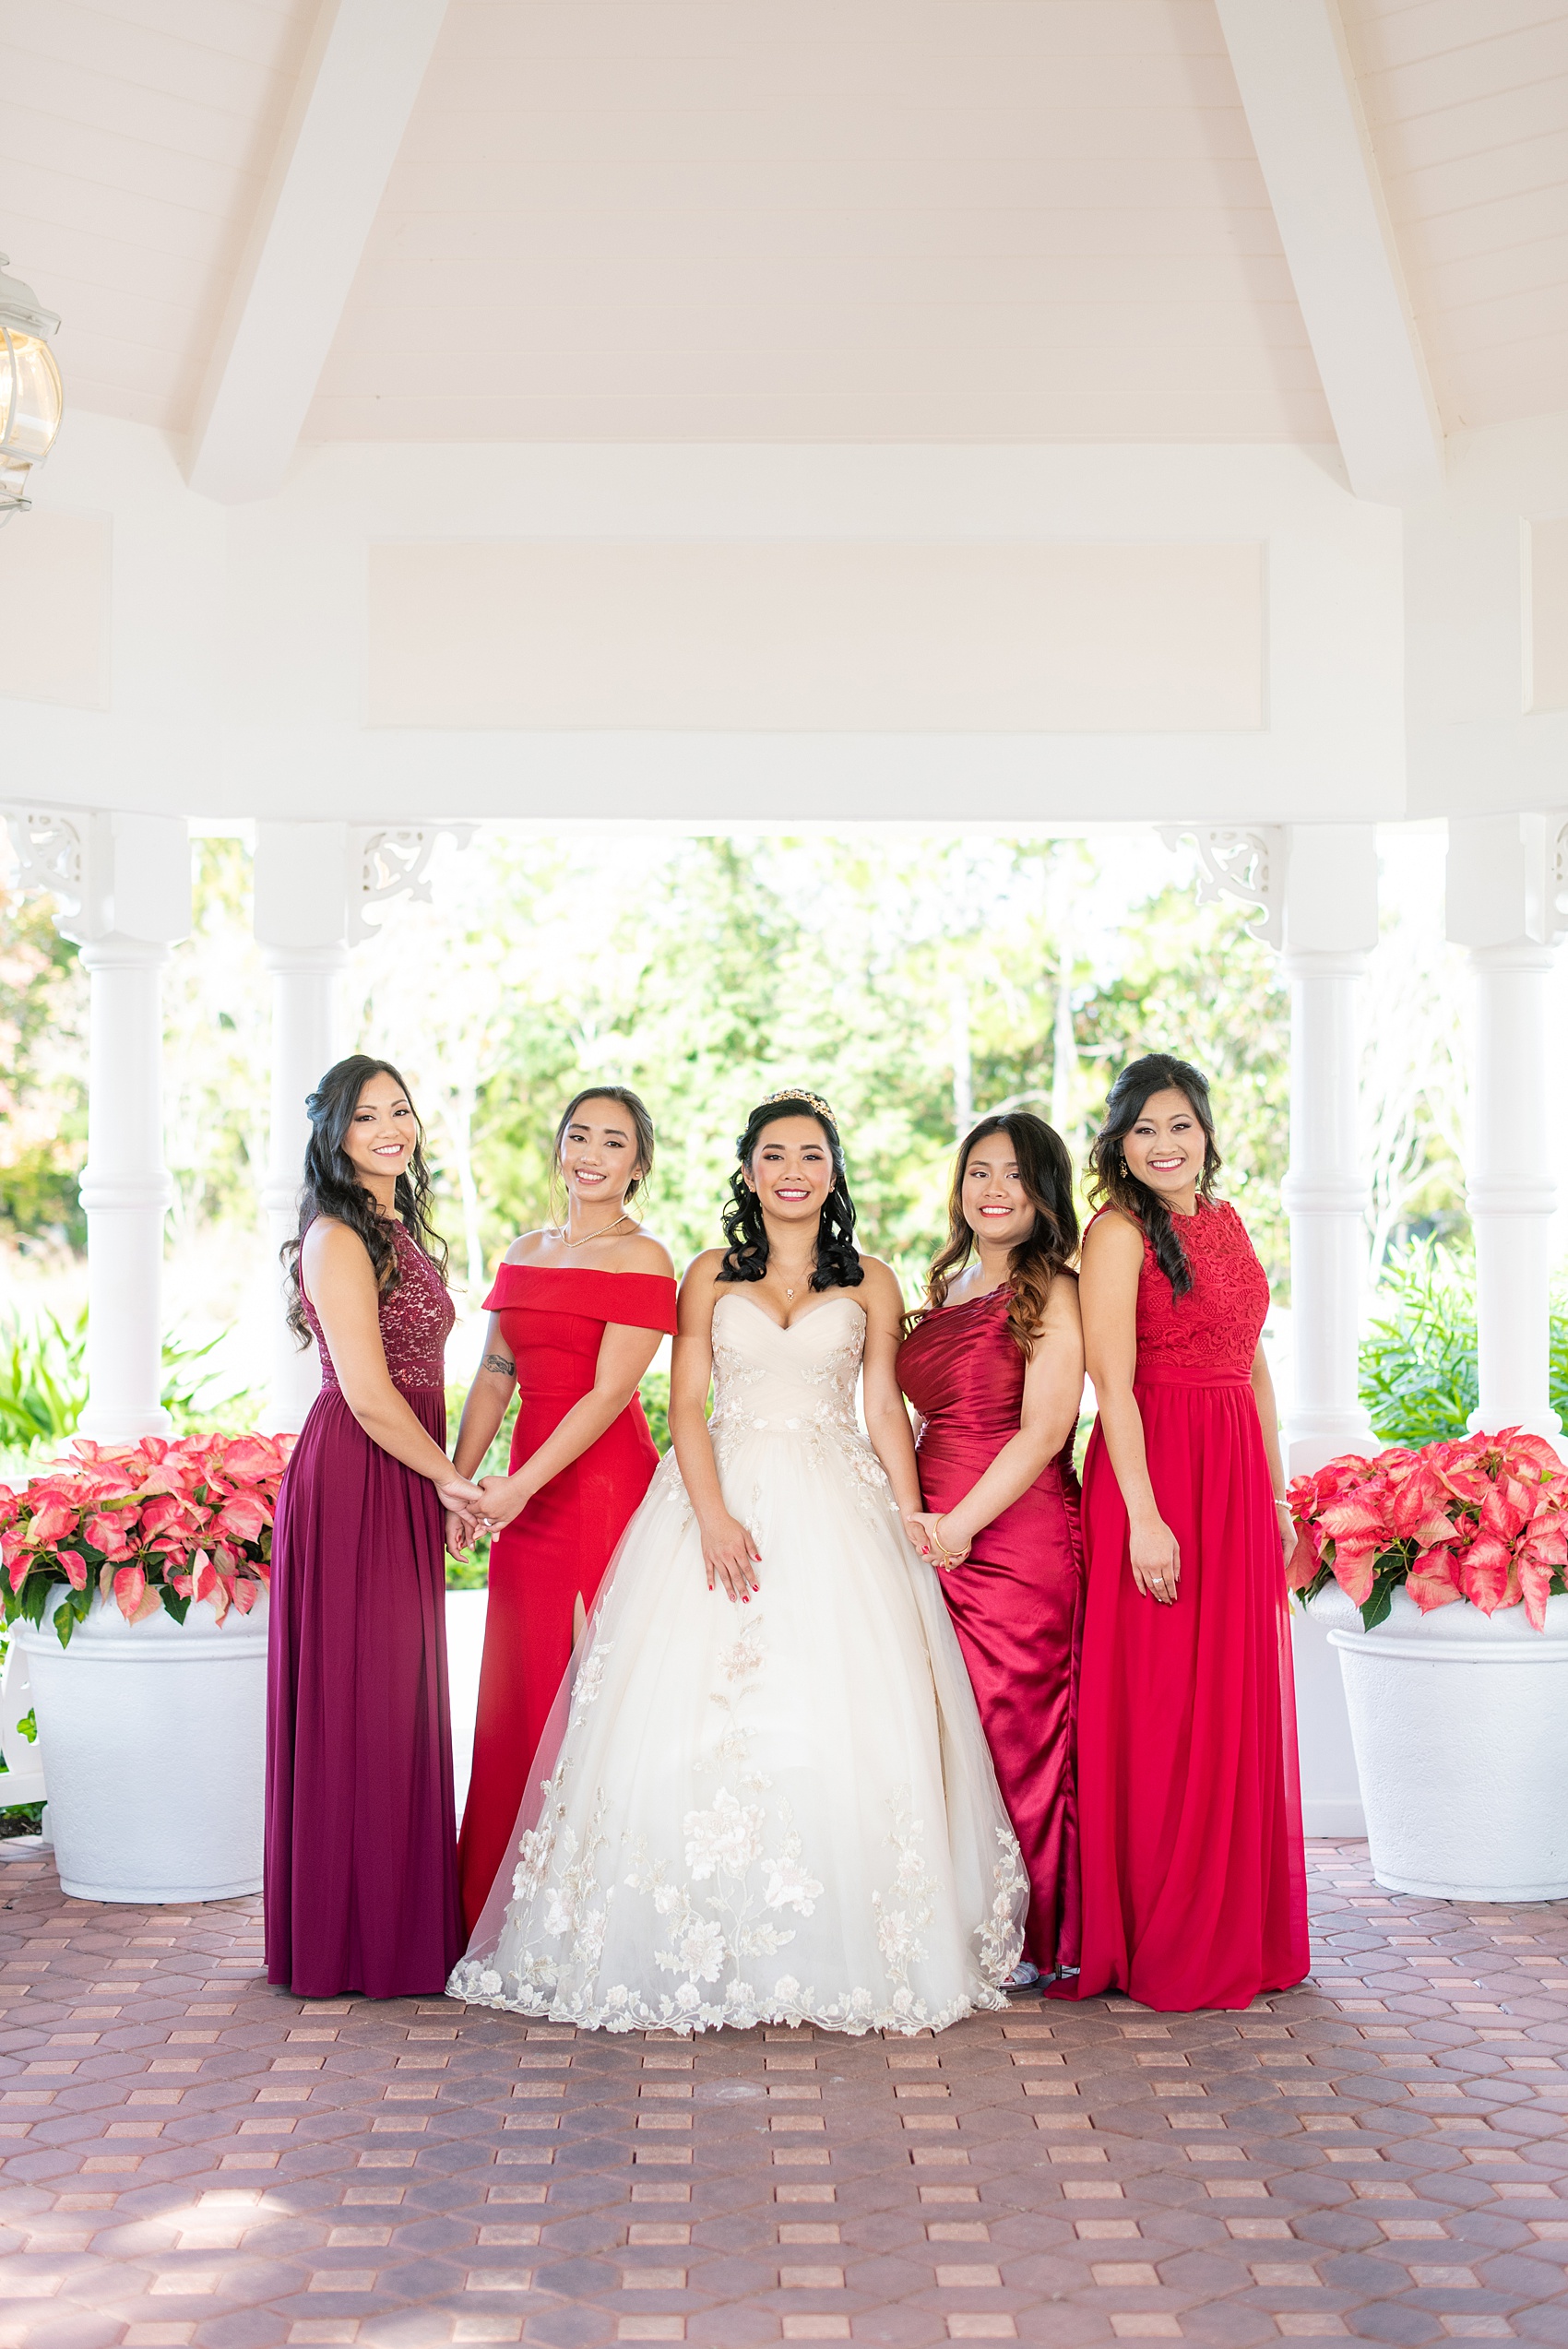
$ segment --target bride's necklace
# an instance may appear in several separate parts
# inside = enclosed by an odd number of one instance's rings
[[[573,1248],[586,1244],[600,1238],[608,1236],[622,1225],[634,1220],[625,1211],[611,1224],[598,1230],[588,1233],[574,1240],[567,1236],[569,1228],[565,1223],[558,1228],[557,1236],[564,1245]]]

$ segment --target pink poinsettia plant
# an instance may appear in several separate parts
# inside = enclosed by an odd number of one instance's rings
[[[148,1437],[134,1447],[107,1447],[78,1439],[69,1455],[17,1489],[0,1485],[0,1589],[6,1620],[41,1623],[50,1608],[63,1646],[99,1596],[134,1624],[163,1610],[182,1623],[192,1603],[210,1603],[220,1623],[232,1608],[247,1614],[269,1582],[273,1510],[293,1438],[244,1434],[192,1437],[176,1441]]]
[[[1344,1454],[1288,1488],[1298,1536],[1287,1572],[1291,1589],[1311,1597],[1335,1582],[1357,1603],[1368,1630],[1387,1618],[1395,1588],[1403,1587],[1423,1614],[1465,1599],[1487,1615],[1520,1605],[1533,1628],[1545,1630],[1547,1598],[1568,1590],[1568,1467],[1543,1439],[1511,1429],[1411,1449],[1389,1449],[1372,1458]]]

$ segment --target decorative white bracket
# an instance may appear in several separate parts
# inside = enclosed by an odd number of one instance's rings
[[[4,810],[7,830],[18,862],[18,886],[51,891],[60,899],[59,913],[66,918],[80,913],[86,884],[86,815],[82,811],[22,807]]]
[[[1541,895],[1543,901],[1538,922],[1541,943],[1555,946],[1568,935],[1568,818],[1555,812],[1542,817],[1525,818],[1526,846],[1533,846],[1529,836],[1534,826],[1539,824],[1541,835],[1538,852],[1542,881]]]
[[[398,829],[368,829],[353,835],[351,898],[349,909],[349,943],[357,944],[378,935],[379,926],[366,919],[369,908],[406,896],[415,902],[431,903],[432,890],[424,876],[440,836],[451,836],[459,849],[467,848],[477,826],[470,823],[437,823]]]
[[[1231,896],[1255,910],[1249,922],[1254,935],[1277,949],[1282,948],[1288,844],[1287,827],[1272,825],[1246,828],[1177,825],[1159,827],[1162,843],[1172,851],[1186,838],[1195,843],[1203,867],[1196,887],[1199,905],[1214,904]]]

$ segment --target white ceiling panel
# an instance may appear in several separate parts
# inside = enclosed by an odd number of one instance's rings
[[[1445,426],[1482,425],[1568,409],[1568,8],[1542,0],[1343,0],[1347,32],[1425,354]]]
[[[1327,439],[1331,429],[1210,0],[455,0],[305,429],[315,439]]]
[[[0,19],[0,248],[64,321],[55,345],[71,402],[175,430],[184,428],[255,208],[315,15],[315,0],[8,0]]]

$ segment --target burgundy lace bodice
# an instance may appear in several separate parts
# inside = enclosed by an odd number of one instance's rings
[[[400,1275],[398,1285],[381,1294],[378,1306],[380,1332],[389,1374],[398,1388],[445,1389],[445,1344],[457,1317],[449,1295],[434,1266],[399,1221],[393,1227]],[[307,1298],[303,1309],[318,1347],[324,1388],[339,1384],[318,1319]]]
[[[1176,1299],[1146,1236],[1136,1309],[1136,1380],[1248,1378],[1270,1300],[1267,1279],[1239,1216],[1229,1203],[1201,1203],[1194,1217],[1176,1219],[1176,1228],[1194,1279],[1191,1290]]]

